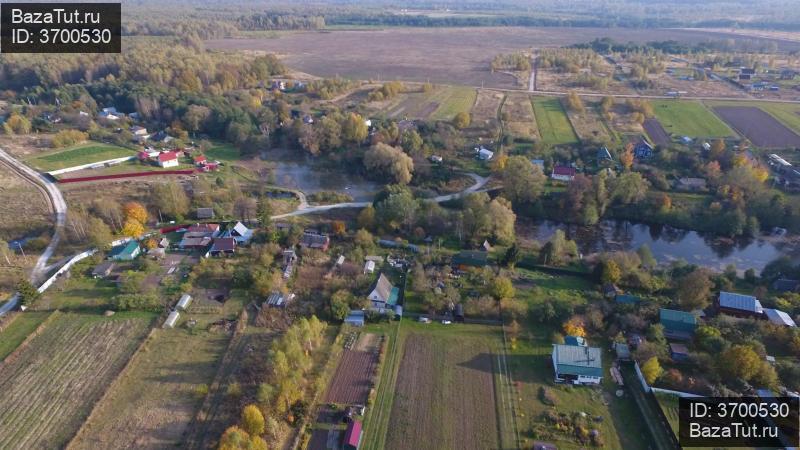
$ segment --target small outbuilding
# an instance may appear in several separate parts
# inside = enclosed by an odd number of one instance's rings
[[[295,294],[292,293],[286,294],[277,291],[271,293],[267,299],[265,303],[271,307],[284,308],[295,298]]]
[[[694,334],[697,324],[697,318],[694,314],[687,312],[661,308],[659,314],[660,322],[663,326],[665,336],[671,339],[686,340],[690,340]]]
[[[140,255],[141,251],[139,244],[136,240],[131,240],[125,244],[112,248],[109,254],[109,259],[116,261],[131,261]]]
[[[364,274],[370,274],[374,273],[375,269],[375,261],[371,260],[367,260],[365,264],[364,269]]]
[[[481,268],[486,266],[488,262],[488,253],[484,251],[476,251],[464,250],[453,256],[451,265],[461,270],[465,270],[469,267],[474,267]]]
[[[364,326],[365,322],[365,315],[364,311],[360,310],[351,310],[347,317],[345,318],[344,323],[348,325],[359,327]]]
[[[92,276],[96,279],[105,278],[109,276],[115,267],[115,263],[112,261],[105,261],[95,267],[92,272]]]
[[[670,356],[674,362],[683,362],[689,360],[689,351],[686,345],[678,343],[670,343],[669,346]]]
[[[177,304],[176,309],[180,309],[181,310],[186,311],[192,301],[192,297],[188,294],[183,294],[179,300]]]
[[[174,328],[180,316],[179,312],[175,310],[173,310],[168,316],[163,326],[163,328]]]

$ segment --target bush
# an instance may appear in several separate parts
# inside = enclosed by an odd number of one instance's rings
[[[541,401],[546,405],[550,406],[554,406],[558,403],[558,399],[555,393],[545,387],[541,386],[539,390],[539,396]]]
[[[90,137],[87,133],[76,130],[61,130],[52,138],[51,145],[54,148],[59,148],[71,146],[85,141]]]

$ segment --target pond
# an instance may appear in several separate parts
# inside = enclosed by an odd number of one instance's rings
[[[379,191],[381,187],[376,183],[366,180],[361,177],[337,171],[328,171],[316,169],[305,161],[272,161],[274,168],[272,172],[275,184],[279,186],[299,190],[308,195],[322,191],[335,191],[345,193],[351,196],[354,201],[371,201],[375,193]]]
[[[606,251],[634,250],[646,243],[659,263],[667,264],[673,261],[681,260],[717,271],[722,271],[728,264],[733,264],[741,271],[752,268],[759,272],[770,262],[782,256],[788,256],[796,261],[800,261],[800,245],[796,240],[785,237],[765,236],[754,238],[732,240],[694,231],[679,229],[667,226],[608,220],[602,222],[595,226],[588,227],[551,221],[526,221],[520,220],[517,233],[520,238],[545,242],[559,229],[563,230],[569,239],[574,239],[583,255]]]

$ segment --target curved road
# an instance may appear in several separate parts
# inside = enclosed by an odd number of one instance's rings
[[[372,202],[348,202],[316,206],[309,206],[304,200],[306,196],[302,196],[300,205],[297,210],[288,213],[272,216],[271,219],[278,219],[327,211],[335,209],[350,208],[363,208],[372,204]],[[462,195],[477,192],[485,186],[489,179],[488,177],[482,177],[473,173],[467,173],[476,183],[464,190],[457,193],[439,196],[429,199],[424,200],[440,203],[452,200]]]
[[[40,256],[32,270],[30,278],[34,283],[44,275],[47,269],[47,262],[53,254],[59,243],[62,231],[66,221],[67,205],[60,191],[53,182],[0,149],[0,162],[33,184],[45,194],[50,204],[52,212],[55,216],[55,227],[53,235],[48,246]],[[15,295],[0,307],[0,317],[17,306],[19,296]]]

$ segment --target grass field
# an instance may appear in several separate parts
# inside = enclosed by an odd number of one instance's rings
[[[458,112],[469,112],[476,100],[477,92],[474,88],[451,86],[445,88],[446,93],[440,102],[437,108],[430,117],[432,120],[451,120]]]
[[[31,165],[37,169],[47,171],[60,169],[107,160],[117,158],[134,155],[135,151],[130,149],[109,144],[94,142],[88,142],[66,149],[60,150],[32,158],[26,161]]]
[[[111,298],[118,293],[116,284],[107,280],[84,277],[74,277],[59,284],[59,289],[52,289],[48,291],[37,301],[36,308],[41,309],[69,311],[88,311],[100,313],[107,309],[111,309]]]
[[[553,145],[561,145],[574,144],[578,143],[578,138],[558,98],[547,98],[539,97],[533,99],[533,104],[534,114],[542,141],[546,144]]]
[[[62,448],[77,430],[107,386],[130,357],[144,335],[154,316],[150,314],[118,314],[110,318],[94,315],[61,313],[55,312],[42,332],[10,360],[6,359],[0,367],[0,426],[0,448]]]
[[[604,378],[601,387],[555,385],[550,361],[552,352],[552,334],[559,330],[557,325],[542,323],[534,318],[521,322],[522,328],[516,347],[508,352],[508,364],[512,378],[517,385],[517,408],[521,416],[518,422],[523,448],[528,448],[534,439],[553,443],[561,450],[576,450],[588,447],[576,439],[573,434],[557,430],[542,418],[542,414],[554,408],[541,401],[540,389],[547,388],[557,398],[556,411],[572,417],[574,413],[583,412],[590,417],[602,417],[602,421],[592,421],[591,428],[598,429],[605,444],[604,448],[647,448],[648,437],[646,429],[637,426],[638,409],[629,396],[619,398],[614,395],[616,388],[609,374],[609,369],[613,359],[609,351],[603,351]],[[586,279],[575,276],[557,276],[537,271],[517,269],[521,276],[516,283],[518,298],[533,306],[546,302],[577,306],[586,303],[586,291],[594,286]],[[606,343],[589,336],[589,344],[606,349]]]
[[[11,353],[40,325],[45,321],[51,312],[44,312],[30,311],[23,313],[18,313],[11,323],[4,328],[0,333],[0,361],[4,360],[7,356]]]
[[[694,138],[712,138],[734,136],[734,132],[712,112],[701,103],[693,101],[670,100],[652,101],[653,108],[657,118],[667,133],[679,136],[688,136]]]
[[[422,324],[406,320],[399,326],[397,336],[389,332],[389,349],[382,373],[375,404],[365,423],[366,432],[364,449],[437,448],[508,448],[516,446],[510,426],[505,419],[507,415],[502,411],[498,414],[503,399],[495,389],[498,353],[502,351],[502,342],[499,328],[479,325],[458,325]],[[396,344],[393,349],[390,341],[394,338]]]
[[[230,337],[227,333],[212,333],[204,331],[193,333],[185,329],[157,329],[139,353],[134,358],[125,374],[98,406],[91,418],[82,428],[80,433],[70,444],[69,449],[122,448],[157,449],[178,446],[182,441],[183,433],[203,399],[198,393],[199,387],[211,383]]]
[[[238,149],[231,144],[225,143],[219,143],[212,146],[205,154],[209,160],[218,160],[222,162],[226,162],[237,161],[241,159],[240,152]]]

